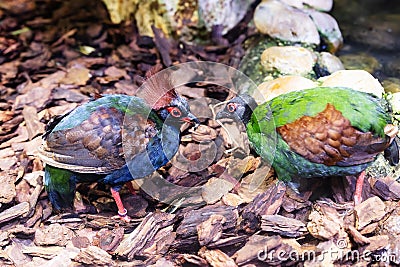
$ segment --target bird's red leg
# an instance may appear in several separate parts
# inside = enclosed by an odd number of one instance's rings
[[[126,184],[128,188],[128,189],[132,195],[136,195],[136,193],[137,193],[132,184],[133,183],[129,181],[129,182],[126,183]]]
[[[356,186],[354,194],[354,204],[357,205],[361,203],[362,201],[362,190],[364,182],[365,176],[365,171],[363,171],[358,177],[356,182]]]
[[[125,221],[128,222],[130,221],[130,217],[128,216],[127,215],[127,210],[125,209],[121,199],[120,196],[119,192],[111,188],[111,192],[116,204],[118,208],[118,212],[119,218],[120,218]]]

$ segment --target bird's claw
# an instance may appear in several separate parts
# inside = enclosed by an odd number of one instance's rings
[[[127,211],[128,210],[124,209],[124,212],[122,212],[118,211],[118,215],[113,216],[112,219],[119,219],[125,222],[129,223],[131,220],[131,218],[127,215]]]
[[[355,206],[359,205],[362,201],[362,197],[357,195],[354,195],[354,206]]]
[[[131,219],[128,215],[124,216],[116,215],[111,218],[116,220],[119,219],[127,223],[128,223],[132,220]]]

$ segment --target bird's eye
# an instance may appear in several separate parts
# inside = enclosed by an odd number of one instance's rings
[[[227,106],[227,110],[232,113],[236,111],[236,104],[234,103],[229,103]]]
[[[177,117],[178,118],[182,116],[182,113],[180,109],[176,107],[172,107],[168,108],[169,113],[174,117]]]

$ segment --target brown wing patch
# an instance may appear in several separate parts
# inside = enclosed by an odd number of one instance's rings
[[[44,145],[45,150],[53,153],[56,161],[76,166],[105,167],[112,169],[117,169],[123,166],[125,162],[121,154],[122,149],[121,142],[121,130],[124,114],[120,111],[114,108],[102,107],[98,107],[97,110],[91,113],[90,117],[79,125],[70,129],[57,131],[50,133]]]
[[[126,160],[130,160],[134,157],[139,153],[145,150],[149,140],[157,134],[157,131],[155,123],[140,115],[136,114],[125,120],[123,131],[123,152]]]
[[[390,138],[384,138],[374,137],[371,132],[364,133],[351,126],[350,121],[344,117],[340,111],[336,110],[334,106],[328,103],[325,109],[314,117],[304,116],[293,122],[277,128],[278,132],[289,146],[294,151],[312,162],[324,164],[330,166],[334,165],[343,166],[349,166],[373,161],[376,155],[384,150],[390,144]]]

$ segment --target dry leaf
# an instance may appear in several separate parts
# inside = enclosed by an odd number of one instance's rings
[[[87,81],[89,80],[91,76],[90,74],[90,70],[82,66],[76,66],[67,70],[67,74],[66,75],[61,81],[61,83],[67,84],[78,85],[76,86],[82,85],[86,85]]]
[[[236,185],[232,183],[223,179],[213,177],[208,180],[206,184],[202,186],[202,194],[201,192],[202,197],[207,204],[213,204],[217,202],[219,200],[231,190]]]

